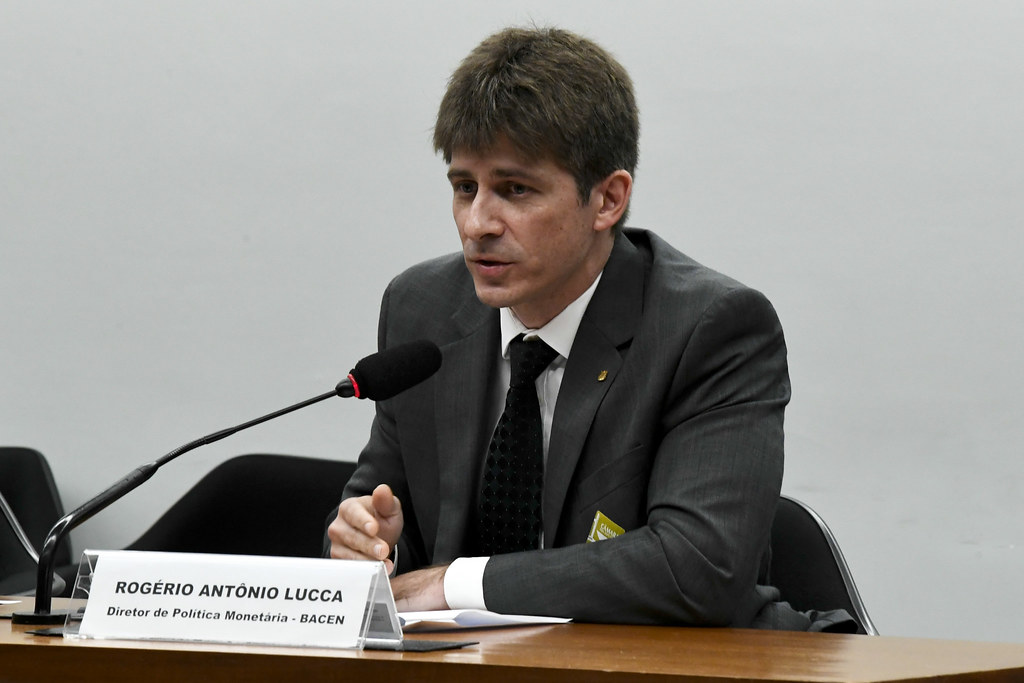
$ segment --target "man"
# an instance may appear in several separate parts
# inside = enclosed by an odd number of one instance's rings
[[[785,342],[776,314],[763,295],[694,262],[649,232],[624,228],[638,150],[638,116],[629,75],[608,53],[586,39],[555,29],[507,29],[483,41],[454,72],[439,110],[433,142],[446,161],[463,253],[428,261],[396,277],[383,296],[378,341],[382,348],[426,337],[438,344],[444,356],[439,374],[395,398],[378,403],[371,434],[328,533],[332,558],[385,560],[400,610],[480,607],[500,612],[564,616],[587,621],[807,628],[809,620],[775,603],[779,593],[766,585],[769,534],[783,471],[783,413],[789,397]],[[552,348],[529,392],[513,400],[518,349],[544,347]],[[541,416],[527,427],[504,427],[529,398]],[[532,442],[531,456],[502,456],[510,441]]]

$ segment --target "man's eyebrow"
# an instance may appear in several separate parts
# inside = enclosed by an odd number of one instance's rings
[[[535,174],[522,167],[512,167],[510,168],[501,168],[493,169],[490,174],[491,176],[502,179],[509,178],[520,178],[532,182],[538,182],[540,178]],[[457,178],[473,178],[474,174],[467,170],[453,167],[446,173],[449,180]]]
[[[513,167],[511,168],[500,168],[494,170],[493,175],[499,178],[520,178],[528,181],[535,182],[539,181],[539,176],[522,167]]]

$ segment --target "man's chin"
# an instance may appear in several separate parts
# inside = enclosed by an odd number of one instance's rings
[[[492,286],[482,285],[475,282],[475,289],[477,298],[486,305],[495,308],[511,307],[514,303],[514,298],[505,288]]]

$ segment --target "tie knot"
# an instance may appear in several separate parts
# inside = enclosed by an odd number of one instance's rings
[[[516,386],[535,382],[537,378],[546,367],[557,357],[558,353],[539,338],[526,340],[520,335],[510,342],[509,351],[511,363],[511,385]]]

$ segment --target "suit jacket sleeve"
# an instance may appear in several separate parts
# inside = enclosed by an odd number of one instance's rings
[[[352,497],[369,495],[378,484],[386,482],[402,503],[403,519],[403,532],[398,544],[401,571],[409,571],[429,564],[429,558],[419,531],[415,507],[410,504],[412,498],[395,423],[394,405],[393,401],[378,401],[375,406],[375,413],[367,443],[360,454],[357,467],[343,490],[342,500]],[[382,301],[378,334],[378,348],[382,350],[388,347],[387,333],[391,286],[385,291]],[[329,539],[325,543],[325,555],[329,550]],[[329,516],[328,523],[334,518]]]
[[[398,572],[407,572],[432,563],[447,562],[464,553],[465,525],[475,486],[487,416],[480,408],[485,404],[498,341],[497,311],[479,302],[461,254],[452,254],[416,265],[394,278],[383,295],[378,332],[379,349],[424,338],[437,344],[443,355],[442,367],[434,376],[391,399],[378,402],[368,441],[360,454],[356,470],[344,489],[343,498],[369,494],[380,482],[389,484],[401,501],[404,518]]]
[[[747,626],[775,593],[757,583],[764,567],[772,518],[781,485],[783,454],[783,412],[790,394],[782,330],[772,306],[756,291],[740,287],[722,290],[707,306],[666,372],[672,376],[667,385],[652,381],[652,388],[666,386],[664,397],[653,397],[658,413],[654,441],[638,449],[635,458],[649,458],[645,523],[618,537],[594,543],[573,541],[574,545],[492,557],[484,574],[486,607],[495,611],[571,617],[583,621],[630,623],[672,623]]]

